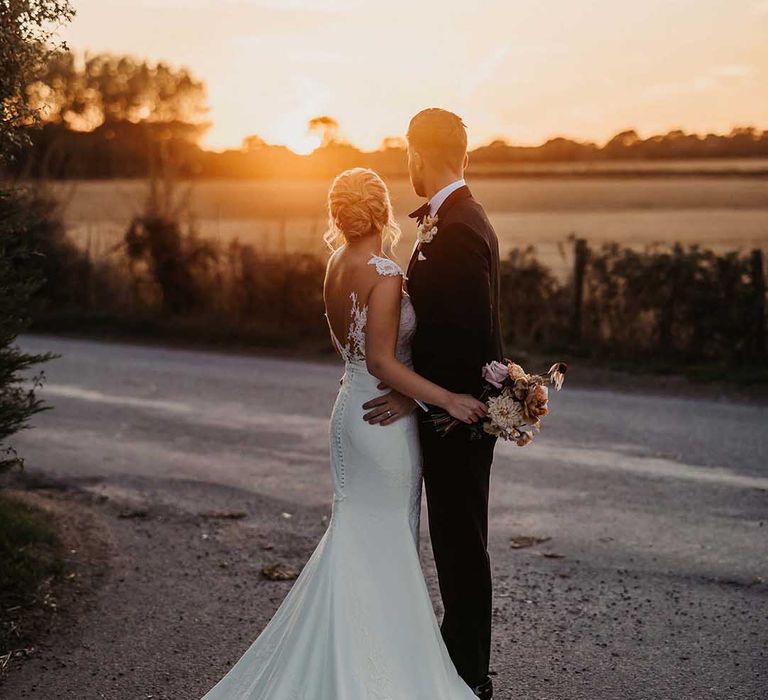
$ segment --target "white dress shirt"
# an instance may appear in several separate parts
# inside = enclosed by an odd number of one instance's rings
[[[430,210],[430,215],[434,217],[449,195],[461,187],[465,186],[465,180],[462,178],[444,187],[440,190],[429,200]]]

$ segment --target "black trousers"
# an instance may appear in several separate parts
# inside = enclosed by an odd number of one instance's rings
[[[444,608],[441,632],[452,660],[462,678],[472,687],[488,679],[491,642],[492,586],[489,555],[487,551],[488,533],[488,506],[490,475],[495,439],[489,436],[470,441],[467,431],[460,427],[445,437],[440,437],[431,425],[420,423],[424,480],[427,499],[430,533]]]

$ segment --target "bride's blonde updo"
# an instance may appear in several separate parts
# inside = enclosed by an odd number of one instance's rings
[[[384,252],[389,255],[400,237],[400,229],[394,217],[388,190],[380,176],[372,170],[363,168],[355,168],[343,172],[336,177],[328,194],[329,229],[323,238],[331,249],[335,249],[344,242],[350,242],[367,236],[381,235]]]

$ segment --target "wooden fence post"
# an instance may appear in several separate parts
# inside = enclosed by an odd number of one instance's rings
[[[754,339],[752,345],[754,359],[762,363],[766,358],[766,284],[764,266],[764,255],[762,249],[754,249],[751,254],[751,275],[754,294]]]
[[[586,268],[588,257],[588,249],[586,239],[577,238],[574,242],[573,294],[573,301],[571,321],[571,340],[574,345],[580,345],[582,340],[582,325],[584,287]]]

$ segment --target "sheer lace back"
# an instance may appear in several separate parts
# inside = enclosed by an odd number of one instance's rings
[[[345,363],[364,364],[366,359],[366,329],[368,313],[368,304],[360,304],[358,292],[354,291],[350,293],[351,307],[346,343],[342,344],[334,332],[329,320],[329,329],[334,344]],[[415,330],[416,322],[415,313],[407,295],[402,294],[400,321],[396,349],[396,356],[400,361],[410,365],[411,359],[410,345]],[[367,264],[374,266],[377,273],[381,276],[403,276],[402,269],[394,260],[380,256],[372,255]]]

